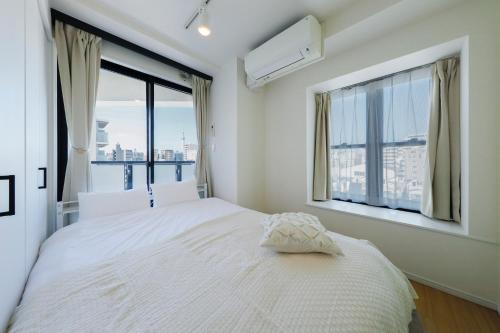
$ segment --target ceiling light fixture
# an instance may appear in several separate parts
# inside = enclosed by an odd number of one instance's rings
[[[209,19],[207,11],[206,6],[202,6],[199,11],[198,20],[198,31],[202,36],[206,37],[210,35],[211,34],[211,30],[208,23]]]
[[[191,16],[190,16],[185,25],[185,29],[188,30],[195,20],[198,19],[197,29],[200,34],[205,37],[209,36],[211,33],[211,29],[209,25],[209,18],[207,10],[207,6],[210,0],[203,0],[199,8],[195,10]]]

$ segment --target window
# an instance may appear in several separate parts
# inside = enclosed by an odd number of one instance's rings
[[[155,99],[154,104],[154,150],[153,154],[154,164],[154,175],[155,183],[169,183],[178,180],[187,180],[194,177],[194,169],[197,152],[196,120],[193,105],[192,96],[160,86],[155,85],[154,92]]]
[[[143,187],[147,184],[147,117],[146,94],[146,82],[107,70],[101,68],[95,112],[95,148],[92,154],[91,166],[93,191],[112,191]]]
[[[112,191],[137,188],[146,188],[150,183],[159,182],[165,183],[185,180],[193,177],[197,146],[195,117],[190,89],[102,60],[95,113],[95,132],[91,165],[93,191]]]
[[[419,211],[422,192],[428,120],[430,108],[431,74],[429,65],[349,87],[339,89],[331,92],[332,113],[331,120],[331,159],[333,199],[337,199],[393,208]]]

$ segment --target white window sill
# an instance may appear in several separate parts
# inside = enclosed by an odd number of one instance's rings
[[[429,218],[417,213],[402,211],[386,208],[376,207],[360,204],[335,200],[322,202],[316,201],[310,201],[305,205],[309,206],[365,217],[387,222],[401,224],[422,229],[430,230],[463,237],[476,239],[477,238],[470,237],[466,229],[463,225],[456,223],[436,220]],[[481,239],[476,240],[485,241]]]

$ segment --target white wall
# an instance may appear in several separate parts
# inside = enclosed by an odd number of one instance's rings
[[[211,169],[213,187],[215,196],[238,204],[245,207],[260,210],[264,210],[264,150],[265,136],[263,99],[264,95],[263,91],[252,91],[247,88],[245,83],[246,79],[242,59],[233,58],[215,74],[211,92],[210,123],[214,125],[214,132],[209,132],[210,152],[209,157]]]
[[[497,5],[495,1],[481,0],[464,2],[412,24],[400,28],[379,38],[364,43],[276,81],[267,86],[265,94],[266,154],[266,207],[268,212],[303,210],[316,214],[331,229],[348,235],[371,240],[398,266],[415,277],[470,298],[492,307],[497,301],[498,275],[498,248],[496,244],[498,209],[497,182],[497,141],[498,121],[496,112],[498,89],[496,78],[499,64],[497,51],[498,35],[497,23],[498,15]],[[461,37],[469,35],[470,59],[470,100],[469,104],[470,116],[468,120],[470,135],[469,143],[470,197],[470,216],[469,231],[471,236],[485,241],[439,233],[386,222],[313,208],[305,206],[307,190],[306,153],[306,90],[308,86]]]
[[[237,202],[237,70],[236,59],[234,59],[221,67],[219,71],[215,74],[211,89],[209,114],[210,124],[214,124],[214,129],[209,131],[209,162],[211,171],[213,191],[214,196],[235,203]]]
[[[264,90],[251,90],[246,87],[246,75],[244,69],[244,62],[238,58],[237,65],[237,155],[237,175],[238,182],[237,197],[237,201],[239,205],[257,210],[264,210],[265,206],[264,197],[265,171],[265,164],[264,159],[265,153]]]
[[[497,240],[499,244],[498,249],[498,260],[497,264],[498,266],[498,273],[497,278],[498,284],[497,295],[497,311],[500,315],[500,205],[497,205],[498,212],[497,215],[497,225],[498,233]],[[497,194],[500,199],[500,135],[497,133],[498,139],[498,150],[497,154],[498,160],[498,164],[497,168],[498,172],[497,181],[498,187]],[[498,123],[497,128],[500,129],[500,94],[497,93],[497,117]],[[499,87],[500,85],[500,66],[497,66],[497,77],[496,86]],[[500,36],[500,19],[498,19],[496,28],[497,36]],[[497,40],[497,56],[500,56],[500,44]],[[497,1],[497,8],[495,12],[500,13],[500,1]]]

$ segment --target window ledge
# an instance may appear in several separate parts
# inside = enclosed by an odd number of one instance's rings
[[[316,201],[310,201],[306,203],[307,206],[319,208],[364,217],[375,219],[386,222],[395,223],[412,227],[429,230],[475,240],[491,243],[490,240],[481,239],[470,236],[464,226],[457,223],[435,220],[420,214],[411,212],[401,211],[385,208],[369,206],[360,204],[335,200],[322,202]]]

